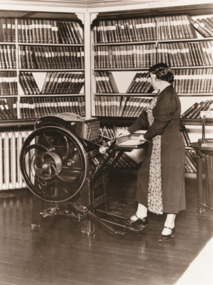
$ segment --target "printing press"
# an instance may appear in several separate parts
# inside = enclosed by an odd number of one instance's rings
[[[131,152],[133,149],[144,148],[145,143],[138,140],[138,134],[134,134],[117,138],[112,140],[101,135],[100,128],[100,123],[96,118],[92,119],[86,119],[71,113],[62,113],[54,115],[41,117],[36,120],[35,129],[24,141],[20,156],[20,165],[22,174],[27,186],[33,194],[33,208],[31,229],[34,229],[40,226],[40,219],[58,215],[67,216],[78,220],[81,224],[81,232],[89,235],[95,232],[95,224],[98,224],[111,233],[123,235],[128,231],[138,232],[143,230],[142,226],[133,227],[127,218],[110,212],[107,208],[107,182],[108,172],[115,164],[119,159],[123,152]]]

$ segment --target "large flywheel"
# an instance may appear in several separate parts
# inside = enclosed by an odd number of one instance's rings
[[[85,181],[87,173],[87,156],[83,146],[79,139],[69,131],[57,126],[44,126],[31,133],[25,141],[22,148],[20,156],[20,165],[23,177],[27,185],[32,192],[39,197],[44,200],[52,202],[61,202],[72,198],[80,191]]]

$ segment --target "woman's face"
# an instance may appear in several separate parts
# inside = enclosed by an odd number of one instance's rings
[[[159,85],[160,81],[156,78],[156,74],[150,73],[149,77],[148,78],[148,82],[150,82],[150,83],[154,89],[159,89]]]

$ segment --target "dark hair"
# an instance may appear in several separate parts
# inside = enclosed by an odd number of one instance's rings
[[[170,67],[167,64],[163,63],[159,63],[150,67],[149,72],[155,74],[156,74],[156,78],[162,80],[166,81],[170,83],[173,83],[174,79],[174,74]]]

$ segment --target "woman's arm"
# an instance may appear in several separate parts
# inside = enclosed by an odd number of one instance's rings
[[[128,129],[129,132],[132,133],[138,130],[143,129],[147,129],[148,127],[147,113],[143,110],[140,115],[136,120]]]
[[[144,134],[144,138],[148,140],[149,140],[156,136],[157,135],[161,135],[164,131],[168,124],[171,120],[174,113],[177,109],[178,105],[177,104],[177,100],[178,98],[174,90],[170,92],[166,92],[165,94],[162,94],[153,110],[154,121],[152,125],[148,128],[148,131]]]

